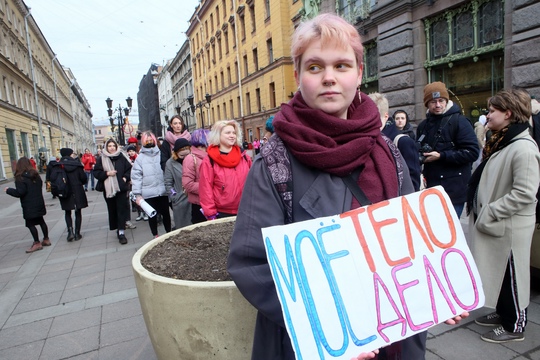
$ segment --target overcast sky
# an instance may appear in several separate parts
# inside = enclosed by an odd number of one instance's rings
[[[84,1],[64,0],[24,0],[47,41],[63,66],[70,67],[91,106],[94,123],[99,124],[108,123],[107,109],[105,99],[109,96],[113,101],[113,107],[126,106],[125,100],[129,95],[133,100],[133,108],[137,107],[137,94],[140,81],[148,71],[152,63],[164,65],[167,60],[173,58],[186,39],[184,32],[188,29],[188,22],[199,0],[88,0]]]

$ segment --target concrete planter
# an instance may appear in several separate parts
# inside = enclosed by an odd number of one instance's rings
[[[199,226],[211,226],[217,222],[234,221],[234,217],[194,225],[169,233],[149,242],[137,251],[132,260],[136,285],[144,318],[151,341],[158,358],[162,360],[176,359],[189,360],[226,359],[235,360],[250,359],[255,322],[256,310],[245,300],[232,281],[212,282],[176,280],[157,275],[146,270],[141,264],[141,260],[149,250],[170,236]]]

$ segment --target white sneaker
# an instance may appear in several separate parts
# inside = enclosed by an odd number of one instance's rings
[[[144,216],[143,218],[143,214],[139,214],[139,216],[134,220],[137,221],[143,220]]]
[[[143,220],[146,221],[150,220],[149,219],[148,215],[145,213],[143,216]]]

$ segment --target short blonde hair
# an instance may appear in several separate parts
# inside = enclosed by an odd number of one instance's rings
[[[313,40],[321,40],[321,45],[324,46],[329,44],[333,44],[339,48],[345,49],[350,45],[354,52],[359,69],[363,63],[363,47],[361,38],[355,27],[339,16],[334,14],[326,13],[317,16],[310,20],[299,25],[292,37],[291,52],[295,70],[300,73],[300,65],[302,56]]]
[[[220,139],[221,133],[224,127],[229,126],[233,126],[235,130],[237,137],[236,141],[236,145],[241,146],[242,144],[242,136],[239,123],[234,120],[220,120],[215,123],[212,127],[208,139],[208,144],[213,145],[220,146]]]
[[[488,105],[502,112],[509,111],[511,112],[510,123],[524,123],[528,122],[532,112],[531,98],[528,92],[523,89],[504,89],[499,92],[488,100]]]
[[[386,120],[386,115],[388,114],[389,110],[389,104],[387,98],[383,94],[376,92],[375,93],[371,93],[368,95],[374,102],[377,106],[380,114],[381,122],[385,122]]]

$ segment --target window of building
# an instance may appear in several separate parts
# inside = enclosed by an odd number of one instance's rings
[[[235,63],[234,71],[236,75],[235,82],[236,84],[239,81],[240,71],[238,64],[238,63],[236,60]]]
[[[229,102],[229,107],[231,118],[234,118],[235,117],[234,112],[234,108],[233,101],[232,98]]]
[[[249,66],[248,59],[247,54],[243,56],[244,66],[244,76],[247,77],[249,73],[248,64]]]
[[[236,48],[236,41],[235,28],[235,24],[231,24],[231,34],[233,42],[233,49]]]
[[[220,90],[218,81],[218,77],[216,73],[214,76],[215,92],[218,92]]]
[[[220,114],[220,105],[217,105],[216,111],[217,113],[217,119],[221,119]],[[216,119],[216,117],[212,117],[215,119]]]
[[[221,60],[222,58],[222,49],[221,38],[222,37],[218,38],[217,43],[219,59]]]
[[[224,73],[222,70],[220,73],[221,83],[221,87],[224,88],[226,87],[224,79]]]
[[[223,36],[224,34],[225,48],[225,54],[228,54],[229,52],[229,40],[228,35],[229,37],[228,31],[224,31]]]
[[[256,23],[255,10],[254,1],[253,1],[250,6],[250,13],[252,28],[252,33],[255,33],[256,31]]]
[[[275,87],[275,83],[273,82],[269,84],[269,92],[270,108],[275,108],[276,106],[276,98]]]
[[[260,88],[257,88],[255,91],[256,99],[257,111],[260,112],[262,111],[261,96]]]
[[[216,17],[217,25],[219,28],[220,20],[220,10],[218,6],[215,7]]]
[[[246,37],[245,18],[244,15],[241,15],[239,16],[240,22],[241,40],[244,41],[245,41]]]
[[[214,32],[214,25],[213,14],[210,14],[210,18],[211,34],[215,33]]]
[[[270,0],[265,0],[265,21],[269,20],[271,15],[270,8]]]
[[[222,4],[223,16],[224,20],[226,17],[226,0],[222,0]]]
[[[242,109],[240,96],[237,97],[237,101],[238,115],[239,117],[243,115],[241,113],[241,109]]]
[[[251,113],[251,103],[250,94],[248,91],[246,94],[246,115],[250,115]]]
[[[252,50],[253,58],[254,63],[255,71],[258,71],[259,69],[258,56],[258,52],[256,48]]]
[[[227,66],[227,73],[228,85],[230,86],[232,83],[231,75],[231,71],[230,66]]]
[[[226,104],[227,103],[223,102],[223,118],[226,119],[227,119],[227,113]]]
[[[366,19],[369,15],[370,9],[376,5],[376,0],[338,0],[337,4],[338,10],[338,14],[340,15],[351,23],[356,23],[358,18]]]
[[[273,54],[273,50],[272,39],[271,38],[266,41],[267,45],[268,59],[268,63],[271,64],[274,60]]]

